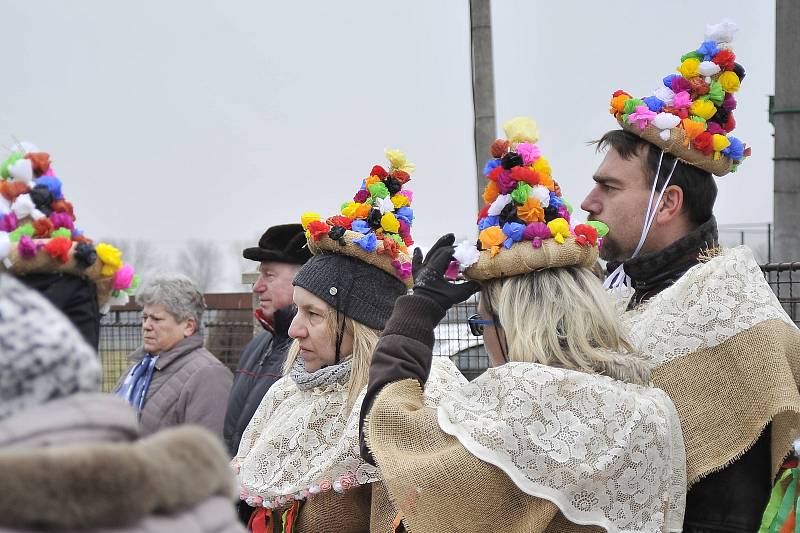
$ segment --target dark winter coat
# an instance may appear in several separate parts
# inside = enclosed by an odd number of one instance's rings
[[[234,378],[225,416],[224,429],[224,440],[231,456],[235,456],[243,433],[253,416],[267,390],[282,376],[283,367],[291,341],[288,335],[288,329],[295,313],[294,307],[290,306],[276,311],[274,318],[274,331],[265,331],[256,336],[243,350]]]

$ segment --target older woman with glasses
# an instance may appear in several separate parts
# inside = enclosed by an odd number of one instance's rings
[[[184,275],[173,274],[154,277],[141,286],[137,294],[137,301],[143,306],[142,315],[143,345],[127,357],[133,362],[119,381],[113,392],[128,401],[138,412],[143,432],[148,435],[164,427],[189,423],[203,426],[221,437],[228,395],[232,384],[232,373],[215,356],[205,349],[201,321],[205,306],[203,296],[194,281]]]
[[[656,532],[681,531],[685,498],[685,460],[680,426],[674,406],[664,392],[647,386],[650,371],[626,339],[611,302],[589,268],[598,256],[597,229],[586,225],[571,226],[558,185],[549,177],[549,168],[532,141],[513,133],[491,146],[495,157],[487,166],[490,181],[479,227],[479,249],[468,243],[455,247],[453,234],[445,235],[432,247],[424,261],[416,250],[413,294],[399,297],[372,358],[368,390],[362,408],[362,454],[380,468],[388,496],[397,513],[395,524],[411,531],[597,532],[604,531]],[[492,368],[470,383],[447,395],[436,409],[423,406],[420,393],[430,370],[435,327],[450,307],[480,290],[479,314],[467,321],[473,334],[482,335]],[[471,281],[458,283],[451,280],[457,265]]]

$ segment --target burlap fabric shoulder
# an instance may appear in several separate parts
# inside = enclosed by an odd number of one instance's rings
[[[466,277],[478,281],[524,274],[545,268],[551,268],[565,266],[576,266],[591,267],[598,258],[598,246],[583,246],[575,242],[575,237],[570,237],[562,244],[557,243],[554,239],[545,239],[539,248],[534,248],[530,241],[524,241],[513,244],[510,249],[503,249],[492,258],[490,250],[484,250],[480,252],[479,260],[465,270]]]
[[[723,176],[730,172],[733,162],[730,158],[723,156],[716,160],[689,146],[688,141],[685,136],[685,131],[679,127],[669,129],[670,136],[666,141],[660,137],[661,130],[649,124],[645,129],[640,129],[637,125],[625,123],[621,116],[617,120],[622,128],[635,134],[678,158],[679,160],[707,171],[717,176]]]
[[[397,276],[397,272],[392,263],[394,259],[387,253],[383,253],[383,242],[379,240],[376,246],[376,251],[372,253],[366,251],[353,241],[365,236],[363,234],[350,230],[346,230],[342,238],[343,244],[332,239],[327,235],[323,235],[318,241],[310,237],[307,244],[312,254],[325,253],[338,253],[355,257],[388,273],[393,276]],[[396,259],[402,263],[410,263],[411,259],[407,254],[400,252]],[[402,281],[409,289],[414,283],[410,276]]]
[[[402,513],[404,526],[411,533],[446,532],[474,533],[491,531],[515,533],[559,533],[586,532],[599,533],[605,531],[602,527],[578,525],[567,521],[552,502],[525,494],[499,468],[478,459],[465,449],[456,438],[443,432],[437,422],[435,410],[424,406],[421,388],[417,381],[408,379],[387,385],[377,397],[366,423],[366,439],[384,479],[384,485],[394,509]]]
[[[629,328],[631,340],[650,361],[654,384],[665,391],[674,402],[681,421],[687,451],[687,478],[689,486],[708,474],[722,469],[737,459],[753,445],[766,426],[771,422],[772,472],[774,476],[800,432],[800,332],[780,305],[748,248],[738,247],[723,252],[706,263],[694,267],[675,284],[641,306],[622,315],[623,322]]]

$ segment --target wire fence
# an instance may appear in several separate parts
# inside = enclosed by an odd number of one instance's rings
[[[245,345],[253,338],[252,298],[250,293],[234,293],[230,294],[205,294],[207,309],[203,318],[203,329],[207,348],[232,370],[236,368],[239,356]],[[435,329],[434,356],[449,356],[466,377],[471,380],[481,374],[489,365],[482,338],[471,335],[467,322],[470,316],[477,313],[477,297],[473,296],[465,302],[454,306]],[[142,345],[141,308],[133,301],[124,307],[114,308],[101,321],[100,351],[104,370],[103,390],[110,392],[129,364],[126,356]],[[766,279],[789,315],[800,326],[800,262],[765,264],[761,267]]]
[[[254,327],[252,311],[252,295],[248,293],[228,293],[224,294],[205,294],[206,308],[202,321],[206,348],[233,371],[237,365],[240,354],[245,346],[253,337]],[[103,391],[111,391],[130,363],[127,356],[142,345],[141,308],[133,299],[129,304],[123,307],[115,307],[101,320],[100,353],[104,372]]]

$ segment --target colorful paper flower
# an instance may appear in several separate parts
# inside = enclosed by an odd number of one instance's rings
[[[523,204],[527,201],[529,194],[531,190],[531,186],[524,182],[519,182],[514,190],[510,193],[513,201],[519,204]]]
[[[526,225],[515,222],[508,222],[503,225],[502,230],[506,238],[503,243],[504,248],[509,249],[515,242],[519,242],[522,239]]]
[[[565,241],[565,239],[571,235],[570,231],[569,224],[564,218],[557,218],[547,223],[547,225],[551,232],[555,241],[562,245]]]
[[[501,165],[500,159],[489,159],[486,163],[483,169],[483,175],[488,176],[490,172]]]
[[[49,254],[54,259],[62,263],[67,263],[69,260],[69,253],[72,247],[72,242],[70,239],[63,237],[56,237],[48,240],[44,247],[45,252]]]
[[[497,197],[491,205],[488,211],[488,216],[495,216],[500,214],[505,206],[509,204],[512,200],[510,194],[502,194]]]
[[[629,123],[635,123],[640,129],[644,130],[657,115],[645,105],[641,106],[637,106],[634,112],[628,115],[628,119]]]
[[[17,250],[19,254],[22,258],[28,259],[32,259],[36,257],[38,249],[33,239],[28,235],[22,235],[19,240],[17,246]]]
[[[490,145],[490,152],[493,158],[497,159],[499,165],[499,160],[508,150],[510,144],[508,140],[504,139],[497,139]]]
[[[397,260],[393,260],[391,264],[394,268],[399,278],[404,279],[408,279],[412,274],[412,264],[408,262],[401,262]]]
[[[707,120],[711,118],[716,112],[716,108],[713,103],[707,100],[696,100],[691,104],[690,109],[691,114],[701,117]]]
[[[524,142],[537,143],[539,136],[539,131],[534,121],[528,117],[516,117],[506,122],[503,127],[508,141],[512,143],[519,143]]]
[[[400,225],[398,220],[393,213],[387,211],[381,218],[381,226],[385,232],[398,233]]]
[[[719,75],[718,81],[726,92],[731,93],[737,92],[740,88],[740,78],[735,72],[731,71],[726,71]]]
[[[396,149],[392,150],[385,150],[385,154],[390,163],[392,170],[399,170],[409,174],[413,173],[416,168],[414,164],[407,161],[405,154],[401,151]],[[405,183],[405,180],[400,182]]]
[[[363,220],[357,219],[352,222],[351,227],[352,230],[360,233],[365,234],[371,231],[370,226]]]
[[[523,205],[519,206],[517,209],[517,216],[527,224],[544,221],[544,211],[538,199],[534,197],[528,197]]]
[[[459,264],[460,268],[464,269],[470,267],[478,261],[480,257],[480,253],[474,243],[464,240],[457,245],[453,253],[453,257]]]
[[[495,181],[488,181],[488,182],[483,192],[482,197],[485,203],[489,204],[493,203],[500,193],[499,187]]]
[[[308,230],[308,224],[313,221],[317,221],[321,219],[321,217],[318,213],[312,212],[306,212],[301,215],[301,224],[304,230]],[[101,259],[102,261],[102,254]]]
[[[686,58],[677,69],[685,79],[690,79],[699,75],[699,67],[700,61],[695,58]]]
[[[541,152],[537,145],[529,142],[520,142],[516,148],[516,152],[522,157],[524,165],[530,165],[535,162],[536,159],[541,156]]]
[[[371,253],[375,251],[377,247],[377,238],[375,234],[370,232],[359,238],[352,241],[359,246],[368,253]]]
[[[597,230],[592,226],[585,224],[579,224],[574,229],[574,233],[576,237],[576,242],[582,246],[593,245],[597,242],[598,234]]]

